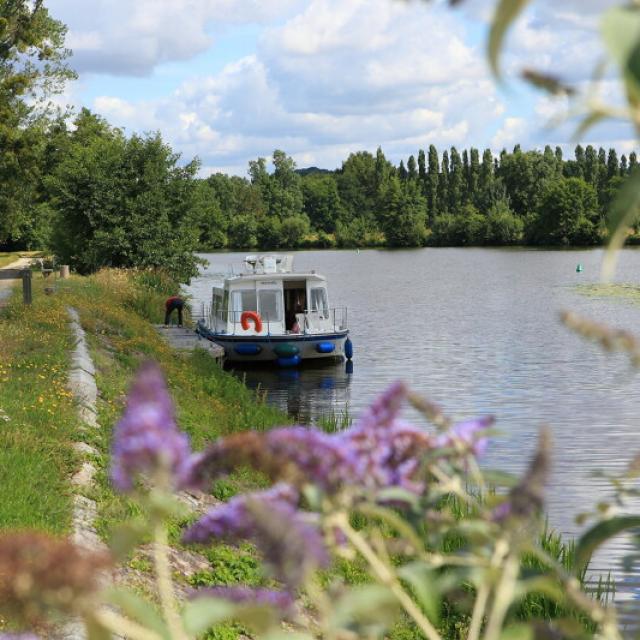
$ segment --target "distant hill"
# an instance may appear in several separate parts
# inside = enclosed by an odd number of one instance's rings
[[[312,167],[303,168],[294,170],[299,175],[304,177],[305,176],[313,174],[331,174],[334,172],[326,169],[322,169],[314,166]]]

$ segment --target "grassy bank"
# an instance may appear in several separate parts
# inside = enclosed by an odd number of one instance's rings
[[[20,296],[14,296],[0,316],[0,479],[3,487],[3,499],[0,503],[0,528],[31,527],[64,533],[70,527],[71,495],[68,479],[80,463],[69,444],[78,438],[79,425],[73,400],[65,389],[71,344],[66,307],[73,305],[79,312],[96,366],[100,397],[98,404],[100,429],[82,437],[100,451],[98,482],[94,497],[98,499],[101,513],[101,529],[104,533],[115,520],[127,514],[130,508],[126,501],[112,493],[107,478],[108,453],[112,427],[121,412],[129,383],[140,362],[148,358],[158,361],[166,373],[176,405],[180,426],[189,433],[197,449],[220,434],[256,427],[265,428],[287,420],[280,412],[255,401],[255,396],[238,381],[221,370],[203,351],[178,357],[160,338],[150,323],[162,321],[164,299],[174,288],[173,283],[161,277],[115,271],[104,271],[92,277],[57,281],[55,295],[44,295],[44,285],[51,282],[34,277],[34,305],[28,309],[22,305]]]

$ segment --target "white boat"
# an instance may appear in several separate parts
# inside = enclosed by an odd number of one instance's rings
[[[224,348],[226,360],[234,362],[271,362],[280,366],[296,366],[306,360],[352,358],[352,347],[348,335],[346,308],[330,308],[326,278],[315,272],[293,272],[293,255],[252,255],[245,258],[242,271],[238,274],[231,273],[213,285],[210,307],[205,314],[205,319],[198,322],[196,332]]]

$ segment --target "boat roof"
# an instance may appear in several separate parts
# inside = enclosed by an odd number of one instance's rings
[[[262,281],[268,280],[273,281],[290,281],[303,280],[326,281],[325,277],[312,271],[310,272],[280,273],[243,274],[232,276],[225,278],[224,282],[230,284],[234,284],[239,282]]]
[[[239,273],[234,273],[221,278],[222,282],[217,287],[221,288],[244,282],[271,281],[311,280],[318,282],[326,282],[326,278],[312,270],[308,272],[293,272],[293,254],[268,254],[266,255],[250,255],[245,258],[243,264],[243,271]]]

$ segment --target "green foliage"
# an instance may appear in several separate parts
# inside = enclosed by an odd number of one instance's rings
[[[181,281],[187,281],[196,274],[198,261],[193,254],[198,244],[198,229],[194,211],[196,196],[194,176],[198,166],[194,162],[184,167],[178,166],[179,157],[163,142],[159,134],[128,138],[99,118],[84,111],[76,121],[77,129],[71,136],[71,145],[47,181],[56,211],[52,245],[62,261],[71,265],[81,273],[91,273],[105,266],[120,267],[164,268]]]
[[[529,231],[531,240],[542,244],[569,245],[586,245],[598,243],[599,235],[599,210],[595,188],[578,178],[564,178],[549,183],[541,195],[541,199],[536,216],[531,225]]]
[[[0,245],[8,241],[18,242],[25,246],[34,246],[47,237],[48,211],[38,209],[43,195],[41,181],[47,137],[51,132],[45,116],[51,108],[50,97],[63,89],[66,81],[76,76],[64,62],[70,53],[64,46],[66,26],[52,17],[42,2],[33,3],[26,0],[1,0],[0,5],[0,150]]]

